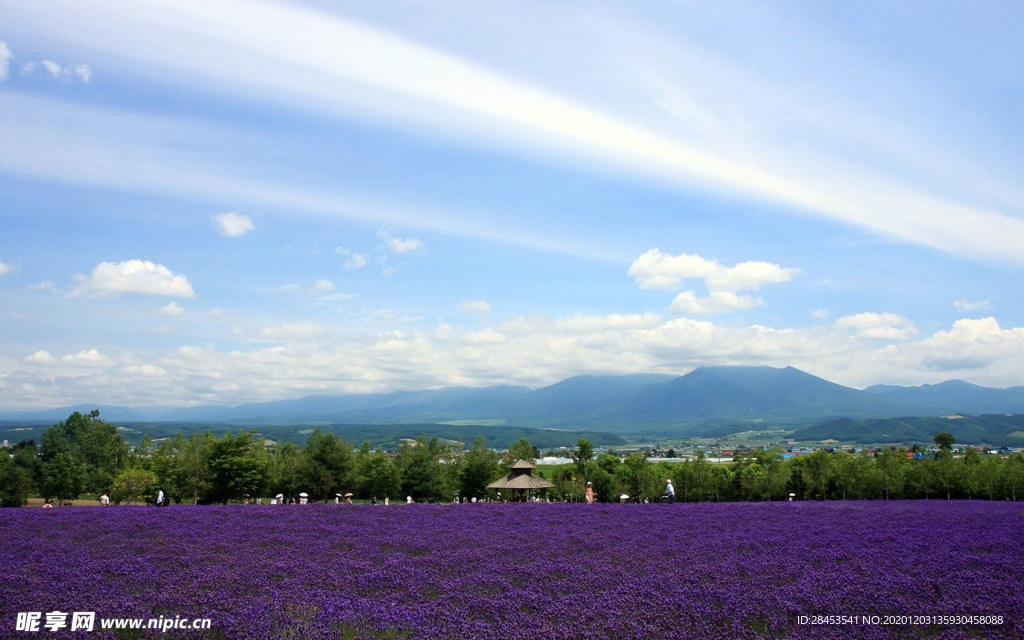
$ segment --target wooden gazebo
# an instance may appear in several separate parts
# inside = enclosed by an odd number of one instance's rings
[[[487,489],[504,490],[510,490],[515,500],[526,501],[528,492],[532,490],[538,490],[542,492],[543,498],[547,502],[547,489],[553,487],[554,484],[542,478],[532,476],[534,465],[525,460],[518,460],[509,467],[510,471],[508,475],[488,485]]]

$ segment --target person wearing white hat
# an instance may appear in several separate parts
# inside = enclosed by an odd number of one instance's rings
[[[675,495],[674,488],[672,484],[671,479],[666,479],[667,484],[666,487],[665,494],[669,503],[674,503]]]
[[[586,485],[586,489],[585,494],[587,503],[594,503],[596,499],[596,495],[594,491],[592,482],[588,481]]]

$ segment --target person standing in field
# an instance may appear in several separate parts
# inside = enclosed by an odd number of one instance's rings
[[[594,491],[592,482],[588,481],[586,487],[585,495],[587,504],[595,503],[596,495]]]
[[[156,506],[163,506],[164,498],[164,492],[160,489],[157,496],[156,502]]]
[[[672,484],[671,479],[667,479],[667,483],[666,487],[665,494],[669,503],[674,503],[675,495],[674,488]]]
[[[109,506],[109,499],[108,495],[104,494],[100,497],[100,504],[103,506]]]

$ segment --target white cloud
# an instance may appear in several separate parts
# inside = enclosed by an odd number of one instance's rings
[[[702,296],[691,290],[683,291],[676,296],[670,307],[675,314],[702,315],[747,309],[765,304],[760,297],[736,294],[740,291],[755,291],[765,284],[787,282],[796,274],[797,270],[762,261],[749,261],[740,263],[732,267],[727,267],[713,260],[693,254],[669,255],[656,248],[646,252],[635,260],[630,267],[628,273],[642,289],[676,290],[685,280],[702,279],[710,295]]]
[[[416,238],[397,238],[392,235],[391,231],[386,228],[378,232],[378,236],[382,239],[393,253],[406,253],[422,249],[424,245],[420,239]]]
[[[323,293],[328,293],[334,291],[336,287],[331,281],[325,279],[321,279],[316,281],[312,287],[312,292],[316,294]]]
[[[474,331],[465,333],[462,339],[464,344],[473,346],[486,345],[499,345],[507,342],[507,337],[502,333],[492,328],[490,328],[480,331]]]
[[[762,298],[738,294],[727,291],[711,291],[707,297],[700,297],[691,291],[684,291],[677,295],[670,306],[672,312],[682,315],[705,315],[729,311],[738,311],[764,305]]]
[[[261,329],[263,336],[279,344],[251,349],[219,350],[212,346],[184,346],[169,353],[108,357],[89,349],[56,360],[43,351],[24,359],[25,363],[66,365],[59,378],[25,370],[0,376],[0,394],[13,405],[55,406],[72,401],[114,402],[139,405],[141,397],[152,404],[227,403],[286,398],[312,394],[420,389],[454,385],[517,384],[543,386],[577,374],[662,372],[682,375],[697,366],[722,365],[793,366],[844,385],[861,386],[878,383],[915,384],[961,378],[992,386],[1020,385],[1020,363],[1024,358],[1024,328],[1002,329],[994,318],[958,321],[949,329],[919,340],[877,338],[871,341],[851,339],[850,330],[869,332],[879,325],[906,327],[906,322],[890,314],[854,314],[839,324],[801,329],[759,326],[725,326],[689,318],[663,318],[655,314],[615,314],[611,315],[558,317],[534,316],[513,318],[472,332],[441,323],[430,331],[385,331],[378,335],[338,339],[313,322],[278,325]]]
[[[760,261],[747,261],[730,268],[724,268],[711,275],[706,281],[706,285],[710,291],[725,291],[729,292],[757,290],[763,285],[787,282],[792,279],[798,270],[790,268],[784,268],[772,263]]]
[[[218,213],[213,218],[217,223],[220,234],[227,237],[239,237],[253,230],[254,228],[254,223],[248,216],[234,212]]]
[[[476,301],[465,301],[458,304],[458,309],[464,311],[475,313],[486,313],[491,311],[492,309],[491,305],[487,302],[483,300]]]
[[[178,303],[173,301],[160,309],[159,309],[158,313],[161,315],[170,316],[174,316],[181,315],[185,313],[185,309],[181,307]]]
[[[163,377],[167,375],[167,371],[159,367],[149,364],[142,364],[140,365],[132,365],[124,368],[124,373],[131,377],[140,376],[149,378],[158,377]]]
[[[755,55],[753,60],[731,60],[728,53],[691,45],[686,30],[668,37],[625,15],[610,21],[607,8],[587,43],[607,48],[609,35],[629,54],[628,81],[608,72],[608,81],[596,87],[581,83],[580,95],[604,97],[591,103],[549,89],[557,85],[542,68],[533,83],[502,70],[330,12],[274,3],[249,3],[236,0],[198,6],[177,2],[119,6],[115,16],[99,15],[83,2],[65,5],[66,25],[54,24],[50,10],[25,1],[8,10],[27,33],[81,47],[95,48],[180,79],[186,85],[210,86],[263,103],[280,103],[331,115],[356,115],[537,154],[591,167],[622,169],[682,186],[742,195],[784,205],[790,212],[832,220],[957,254],[988,260],[1021,261],[1017,238],[1024,236],[1024,221],[1002,211],[1017,211],[1016,203],[993,202],[982,194],[965,204],[937,183],[887,170],[891,159],[910,137],[885,134],[915,128],[923,138],[937,126],[916,126],[921,111],[933,108],[951,119],[961,113],[956,101],[938,106],[927,91],[916,101],[876,101],[863,97],[903,91],[922,74],[898,72],[891,62],[869,77],[858,76],[876,91],[857,91],[863,83],[805,82],[812,72],[853,59],[847,44],[820,37],[814,45],[792,35],[807,27],[798,17],[773,15],[770,30],[758,34],[779,45],[777,61],[791,61],[798,72]],[[663,101],[649,90],[637,91],[644,111],[636,113],[623,88],[637,89],[637,67],[668,78],[663,82],[724,131],[742,128],[739,144],[717,134],[708,140],[657,119],[648,122],[650,106]],[[675,22],[701,25],[682,9]],[[761,13],[752,10],[744,26],[750,30]],[[558,52],[564,38],[551,38],[551,52]],[[955,136],[934,146],[958,144]],[[726,120],[716,114],[727,111],[736,114]],[[1001,189],[1016,198],[1015,187]],[[956,186],[973,192],[967,181]],[[870,117],[857,116],[867,106]]]
[[[740,263],[733,267],[726,267],[716,261],[693,254],[672,255],[663,253],[660,249],[654,248],[644,253],[633,262],[628,272],[642,289],[676,289],[684,280],[703,279],[709,291],[735,292],[759,289],[764,284],[787,282],[796,274],[797,270],[762,261],[751,261]]]
[[[962,312],[981,310],[986,310],[991,308],[990,302],[988,300],[972,302],[965,299],[955,300],[953,304],[956,309]]]
[[[32,291],[48,291],[55,294],[60,293],[60,290],[56,283],[50,280],[44,280],[27,286],[26,289]]]
[[[134,259],[119,263],[103,262],[97,265],[89,276],[79,274],[76,278],[78,285],[68,296],[75,297],[114,296],[125,294],[136,294],[190,298],[196,297],[193,289],[186,276],[181,274],[175,274],[165,266],[148,261]]]
[[[838,329],[851,332],[858,337],[875,339],[896,340],[902,340],[910,338],[917,334],[917,330],[909,319],[890,313],[876,313],[866,312],[838,318],[833,325]]]
[[[256,336],[259,341],[283,342],[306,341],[326,335],[326,328],[318,322],[312,321],[286,323],[260,328]]]
[[[355,269],[360,269],[366,266],[367,262],[367,256],[363,254],[354,253],[351,254],[343,265],[344,268]]]
[[[60,358],[61,362],[78,366],[104,366],[109,363],[108,359],[94,348],[80,351],[79,353],[65,355]]]
[[[0,275],[4,275],[12,271],[12,267],[4,262],[0,261]]]
[[[43,350],[39,350],[24,359],[26,363],[47,365],[55,363],[56,359],[47,351]]]
[[[633,262],[628,272],[642,289],[654,289],[675,290],[683,280],[709,278],[723,268],[716,262],[697,255],[683,254],[674,256],[663,253],[656,247],[644,253]]]
[[[63,71],[61,66],[57,63],[53,61],[49,60],[42,60],[39,64],[43,67],[49,72],[52,77],[57,78],[61,77]]]
[[[422,241],[417,238],[399,239],[401,238],[390,238],[387,242],[390,249],[395,253],[403,253],[417,250],[423,247]]]
[[[82,82],[85,83],[89,83],[93,76],[90,67],[84,64],[74,64],[71,68],[72,74]]]
[[[14,56],[4,41],[0,41],[0,82],[4,81],[8,78],[10,61]]]

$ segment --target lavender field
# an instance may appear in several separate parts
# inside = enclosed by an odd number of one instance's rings
[[[179,616],[211,618],[213,632],[176,632],[181,637],[260,638],[515,638],[960,637],[1024,637],[1024,503],[920,501],[642,505],[519,504],[481,505],[138,507],[0,510],[0,603],[1,637],[32,637],[14,630],[17,611],[96,611],[98,616],[136,617]],[[842,625],[801,625],[799,616],[875,616],[1002,616],[1003,624],[859,623]],[[81,637],[115,637],[98,630]]]

